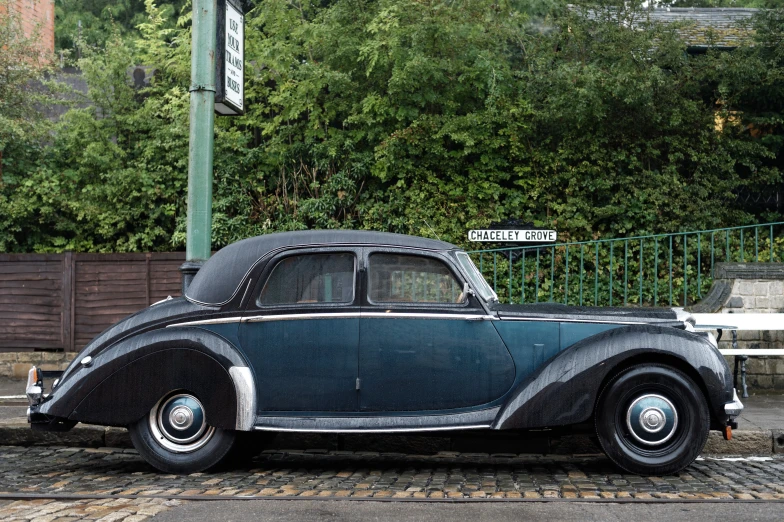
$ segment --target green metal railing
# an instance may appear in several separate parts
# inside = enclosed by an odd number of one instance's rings
[[[765,224],[710,230],[565,243],[532,247],[514,247],[469,251],[480,270],[499,295],[500,302],[515,303],[558,302],[571,305],[615,306],[622,305],[655,306],[686,306],[700,300],[712,284],[715,264],[721,262],[784,262],[784,222]]]

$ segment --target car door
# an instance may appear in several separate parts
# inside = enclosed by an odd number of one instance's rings
[[[426,411],[473,407],[489,403],[503,395],[513,383],[515,374],[513,360],[482,306],[473,295],[463,295],[463,280],[454,269],[447,255],[402,249],[368,250],[360,327],[359,364],[360,388],[360,410],[365,411]]]
[[[259,413],[293,411],[332,412],[357,410],[357,367],[359,332],[359,300],[357,286],[358,249],[339,248],[335,249],[300,250],[279,255],[270,262],[261,277],[240,328],[240,341],[254,370],[257,384],[257,401]]]

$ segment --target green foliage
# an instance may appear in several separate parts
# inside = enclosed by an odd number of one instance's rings
[[[79,46],[103,46],[118,33],[132,39],[138,36],[137,27],[147,19],[145,0],[55,0],[55,50],[77,51],[72,54],[79,56],[81,52]],[[176,16],[188,2],[176,0],[172,2],[159,3],[163,15],[168,27],[173,27]]]
[[[581,7],[489,0],[336,0],[320,3],[295,0],[266,0],[246,15],[246,115],[216,120],[213,244],[215,248],[249,235],[305,228],[365,228],[439,237],[462,244],[467,230],[510,216],[557,228],[563,240],[576,240],[735,225],[778,216],[749,215],[734,205],[734,190],[758,189],[781,183],[784,100],[782,93],[782,11],[761,14],[754,47],[690,56],[671,27],[628,28],[628,18],[638,16],[639,5],[618,1],[613,16],[588,17]],[[184,246],[187,162],[190,29],[187,15],[176,21],[169,8],[146,1],[147,16],[134,39],[117,27],[107,46],[84,46],[80,65],[90,86],[88,107],[73,109],[58,123],[39,163],[27,169],[25,183],[2,187],[0,247],[8,251],[107,251],[168,250]],[[150,88],[134,90],[128,70],[139,63],[156,70]]]
[[[0,0],[0,91],[0,210],[0,230],[21,233],[37,224],[27,222],[23,216],[16,212],[16,191],[28,181],[28,174],[38,168],[46,154],[45,142],[49,137],[50,127],[44,113],[55,101],[58,88],[46,79],[51,71],[48,64],[51,57],[44,54],[38,43],[38,28],[34,28],[32,33],[25,37],[21,18],[10,0]],[[5,250],[8,246],[0,233],[0,250]]]

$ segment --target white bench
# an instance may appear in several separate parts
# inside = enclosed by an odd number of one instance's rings
[[[732,334],[732,348],[719,350],[724,355],[735,357],[734,379],[736,388],[740,368],[742,391],[742,398],[748,398],[745,364],[749,357],[762,356],[784,356],[784,349],[737,349],[737,331],[741,330],[750,331],[777,331],[784,330],[784,314],[776,313],[732,314],[710,314],[696,313],[692,315],[696,322],[695,329],[705,331],[714,330],[718,332],[717,339],[721,339],[723,330],[730,330]]]

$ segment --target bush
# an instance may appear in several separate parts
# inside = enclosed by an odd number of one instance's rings
[[[784,102],[780,43],[784,22],[781,9],[760,15],[755,44],[735,51],[690,55],[672,27],[642,26],[630,31],[628,21],[639,9],[622,1],[599,17],[558,4],[544,17],[541,1],[530,16],[516,1],[466,0],[337,0],[315,4],[286,0],[265,0],[246,15],[246,115],[219,119],[216,124],[213,244],[215,248],[253,234],[305,228],[364,228],[409,233],[465,243],[465,232],[511,216],[558,229],[562,240],[579,240],[737,225],[780,216],[749,213],[733,204],[739,189],[764,190],[781,182]],[[0,244],[13,251],[83,250],[88,251],[168,250],[184,246],[190,31],[187,13],[174,28],[166,12],[147,1],[148,22],[141,26],[138,42],[117,37],[103,49],[87,50],[80,64],[90,85],[91,108],[71,110],[60,122],[41,162],[29,170],[30,184],[3,187],[2,215],[10,207],[37,208],[36,219],[11,217],[0,224]],[[157,70],[152,86],[140,92],[132,89],[126,68],[141,63]]]

